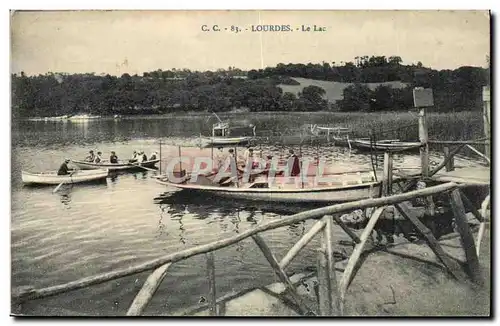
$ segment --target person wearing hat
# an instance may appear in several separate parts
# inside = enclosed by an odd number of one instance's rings
[[[90,150],[89,153],[89,157],[88,155],[85,159],[85,161],[91,162],[94,162],[95,158],[95,156],[93,150]]]
[[[111,151],[110,159],[110,163],[115,164],[119,163],[118,162],[118,158],[115,152],[116,151]]]
[[[94,160],[94,163],[101,163],[102,161],[102,157],[101,159],[102,152],[99,151],[96,156]]]
[[[154,151],[149,159],[150,161],[158,159],[157,158],[157,153],[158,152]]]
[[[128,160],[130,161],[128,162],[132,163],[137,162],[138,156],[138,152],[134,150],[133,153],[133,158]]]
[[[69,174],[69,172],[68,163],[71,161],[67,157],[61,165],[57,173],[57,175],[65,175]]]

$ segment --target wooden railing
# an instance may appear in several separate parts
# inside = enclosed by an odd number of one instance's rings
[[[459,190],[459,185],[451,182],[432,187],[385,197],[368,199],[344,203],[301,212],[283,219],[269,222],[228,238],[174,253],[134,266],[84,278],[63,284],[40,289],[24,288],[13,294],[13,300],[18,303],[47,297],[75,290],[146,271],[152,271],[127,311],[127,316],[136,316],[141,314],[147,306],[166,275],[170,266],[175,263],[200,254],[205,254],[207,259],[207,276],[209,284],[208,301],[211,315],[217,315],[214,256],[216,251],[251,237],[254,241],[278,277],[286,285],[301,314],[310,315],[342,315],[346,291],[354,272],[354,268],[375,225],[388,205],[394,205],[424,236],[432,250],[455,278],[464,279],[462,268],[457,263],[446,256],[434,236],[406,207],[404,202],[416,198],[451,192],[450,198],[457,223],[466,251],[468,265],[474,276],[478,274],[477,254],[480,243],[480,237],[476,242],[472,241],[470,230],[465,219],[465,211],[462,201],[463,195]],[[318,233],[322,233],[321,246],[318,252],[319,311],[314,311],[303,302],[294,285],[286,274],[285,269],[297,255]],[[280,261],[273,255],[260,233],[304,221],[320,218],[285,255]],[[341,280],[337,283],[334,266],[332,230],[335,221],[355,243],[355,249],[349,259]],[[375,207],[367,225],[359,237],[340,220],[338,214],[371,207]],[[476,211],[472,213],[484,224],[485,219],[483,215]],[[384,177],[384,181],[390,181],[390,177]],[[389,188],[383,194],[388,195]],[[387,163],[386,170],[390,170]]]

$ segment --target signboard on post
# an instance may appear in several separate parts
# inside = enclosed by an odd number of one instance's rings
[[[415,106],[416,108],[423,107],[430,107],[434,106],[433,99],[433,92],[431,88],[427,88],[417,87],[413,89],[414,108]]]

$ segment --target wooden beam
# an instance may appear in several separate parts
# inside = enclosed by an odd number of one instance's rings
[[[307,233],[304,234],[287,253],[284,257],[280,262],[279,265],[282,269],[286,269],[286,268],[297,255],[314,237],[317,233],[323,229],[326,224],[325,220],[321,220],[316,222]]]
[[[467,149],[468,148],[477,154],[485,160],[486,160],[488,164],[491,164],[491,162],[489,158],[485,155],[473,147],[469,145],[466,145]]]
[[[484,133],[485,137],[490,138],[491,138],[491,131],[490,116],[491,109],[490,111],[491,101],[490,88],[489,86],[485,86],[484,85],[482,95],[483,93],[483,119]],[[491,157],[490,149],[490,145],[489,144],[485,144],[485,154],[487,157]]]
[[[361,242],[356,245],[349,259],[341,280],[339,288],[340,290],[340,310],[342,316],[344,312],[343,310],[345,299],[345,295],[355,267],[360,257],[364,247],[367,241],[370,236],[372,231],[385,208],[385,206],[376,208],[371,216],[369,221],[362,234],[360,238]]]
[[[460,234],[462,245],[464,249],[467,262],[469,268],[469,272],[471,277],[474,281],[478,281],[480,276],[480,270],[478,258],[474,241],[473,237],[466,218],[465,211],[461,198],[459,190],[456,189],[450,193],[450,202],[452,210],[454,215],[458,233]]]
[[[209,289],[208,299],[210,316],[217,316],[218,312],[217,313],[216,294],[215,271],[214,255],[213,251],[206,254],[207,268],[207,274]]]
[[[161,266],[154,271],[150,275],[146,280],[143,286],[139,292],[134,299],[128,310],[126,314],[128,316],[139,316],[144,310],[147,306],[160,285],[172,263],[168,263]]]
[[[444,251],[437,240],[429,229],[415,216],[412,213],[408,208],[405,203],[400,203],[395,205],[396,209],[399,211],[402,216],[414,225],[417,230],[425,239],[427,243],[431,249],[437,257],[443,264],[448,270],[452,276],[458,280],[463,281],[464,277],[463,272],[459,264],[455,261],[449,258]]]
[[[342,221],[338,215],[333,215],[333,218],[338,225],[347,233],[356,244],[359,244],[361,241],[357,235]]]
[[[13,299],[29,300],[46,297],[86,287],[92,285],[100,284],[108,281],[154,269],[167,263],[173,263],[194,256],[223,248],[234,244],[238,242],[261,232],[274,229],[296,223],[306,220],[349,211],[371,207],[390,205],[420,197],[423,197],[456,189],[459,185],[455,183],[447,183],[435,186],[382,198],[373,198],[338,204],[311,210],[299,213],[289,216],[285,219],[281,219],[262,224],[256,227],[240,233],[231,237],[173,253],[139,264],[130,267],[119,269],[113,271],[87,277],[73,281],[40,289],[33,289],[28,292],[24,292],[20,291]]]
[[[333,253],[333,246],[332,248],[333,240],[333,222],[332,217],[327,215],[323,219],[326,223],[326,224],[323,230],[322,244],[322,248],[325,248],[327,264],[328,271],[329,289],[329,303],[330,305],[329,310],[331,315],[335,316],[339,315],[340,311],[340,297],[337,283],[335,267],[335,261]]]
[[[282,283],[289,289],[289,293],[292,297],[297,305],[299,310],[302,315],[309,315],[314,314],[310,308],[305,304],[300,296],[297,291],[295,287],[282,268],[280,267],[278,262],[263,239],[259,234],[254,234],[252,238],[258,246],[271,266],[273,270],[276,274]]]
[[[479,222],[484,222],[484,218],[483,217],[474,206],[470,200],[467,197],[460,189],[459,192],[462,200],[465,205],[476,218]]]

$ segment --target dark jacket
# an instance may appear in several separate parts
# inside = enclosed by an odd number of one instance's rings
[[[143,160],[142,158],[143,162],[144,162],[148,160],[148,159],[146,154],[143,154]]]
[[[63,163],[62,163],[59,169],[57,174],[60,175],[65,175],[69,174],[69,169],[66,162],[65,162]]]
[[[298,176],[300,173],[300,162],[298,157],[294,154],[289,158],[293,160],[291,172],[291,176]]]
[[[116,155],[111,155],[110,158],[110,163],[118,163],[118,159]]]

